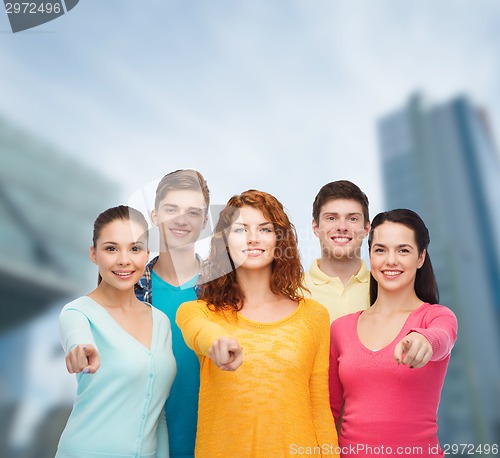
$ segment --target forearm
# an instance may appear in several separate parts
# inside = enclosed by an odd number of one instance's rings
[[[457,332],[458,324],[455,316],[450,310],[443,306],[439,306],[438,310],[440,313],[431,319],[426,327],[418,328],[412,328],[409,332],[416,332],[422,335],[427,339],[431,346],[433,354],[432,353],[431,361],[438,361],[447,357],[450,353],[453,347],[457,337]]]
[[[232,338],[231,334],[222,326],[212,321],[209,316],[210,313],[206,304],[199,302],[190,302],[181,305],[177,313],[176,322],[182,333],[187,346],[197,353],[210,358],[209,350],[213,343],[221,337],[225,337]]]

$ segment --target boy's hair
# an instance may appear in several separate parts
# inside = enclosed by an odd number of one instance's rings
[[[169,191],[176,190],[190,190],[201,191],[205,201],[206,207],[205,211],[207,211],[210,203],[210,196],[207,184],[203,176],[198,171],[190,169],[182,169],[170,173],[164,176],[159,183],[156,190],[154,207],[156,211],[161,201]]]
[[[363,211],[364,222],[369,224],[369,202],[367,197],[358,186],[351,182],[346,180],[340,180],[331,182],[323,186],[318,193],[314,201],[312,215],[315,222],[319,224],[319,219],[322,206],[328,201],[335,199],[351,199],[360,203]]]

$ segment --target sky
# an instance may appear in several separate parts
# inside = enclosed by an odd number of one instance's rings
[[[1,115],[61,151],[95,168],[122,188],[122,200],[128,202],[139,189],[156,182],[167,172],[181,168],[196,168],[206,176],[215,204],[224,204],[230,196],[254,187],[274,194],[288,210],[298,230],[305,265],[320,253],[310,227],[312,201],[322,184],[338,179],[352,179],[370,198],[372,216],[385,209],[379,163],[376,124],[381,117],[403,106],[413,91],[422,91],[439,104],[462,92],[489,111],[495,134],[500,132],[500,87],[498,80],[500,61],[500,4],[494,0],[455,0],[404,2],[395,0],[263,1],[169,1],[127,2],[120,0],[81,0],[75,8],[56,20],[30,30],[12,34],[6,15],[0,15]]]
[[[121,0],[81,0],[75,8],[63,16],[37,28],[12,34],[6,14],[0,13],[0,118],[21,128],[64,154],[104,175],[122,189],[119,203],[133,202],[143,206],[142,189],[152,190],[165,173],[182,168],[195,168],[203,173],[211,190],[213,204],[223,205],[231,195],[253,188],[273,193],[285,206],[297,228],[305,268],[320,253],[311,228],[311,206],[319,187],[336,179],[354,180],[369,197],[371,216],[385,209],[377,140],[377,120],[403,106],[414,91],[421,91],[438,104],[463,93],[488,111],[495,136],[500,137],[500,3],[496,0],[416,0],[273,0],[233,1],[155,0],[132,2]],[[34,326],[33,341],[55,323],[53,314]],[[30,365],[33,374],[39,370],[36,361]],[[59,384],[53,384],[53,394],[62,390]],[[31,416],[37,406],[27,403]],[[56,371],[63,374],[62,362]]]

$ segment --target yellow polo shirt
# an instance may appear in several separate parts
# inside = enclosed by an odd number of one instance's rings
[[[366,309],[370,306],[369,299],[369,292],[370,274],[364,261],[363,260],[360,270],[356,275],[351,277],[345,286],[338,277],[330,277],[320,270],[319,265],[319,258],[313,262],[309,271],[305,273],[304,282],[310,293],[305,292],[305,296],[317,301],[324,305],[329,311],[331,322],[342,316],[362,310]]]

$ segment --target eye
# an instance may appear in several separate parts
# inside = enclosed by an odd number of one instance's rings
[[[406,254],[411,252],[406,248],[402,248],[400,251],[400,252]]]
[[[197,211],[190,211],[189,214],[190,216],[195,217],[199,217],[201,216],[201,212]]]
[[[372,251],[375,253],[383,253],[384,251],[384,249],[380,248],[376,248]]]
[[[142,247],[137,245],[133,247],[132,246],[132,251],[134,252],[138,252],[142,251]]]
[[[233,231],[235,233],[241,233],[245,232],[245,229],[241,227],[236,227],[238,228],[234,228]]]
[[[260,229],[264,232],[271,233],[274,231],[269,227],[264,227]]]
[[[352,217],[350,217],[349,220],[351,222],[358,222],[359,220],[359,218],[354,216]]]
[[[116,249],[114,246],[107,246],[106,248],[105,246],[105,251],[113,252],[117,250]]]

